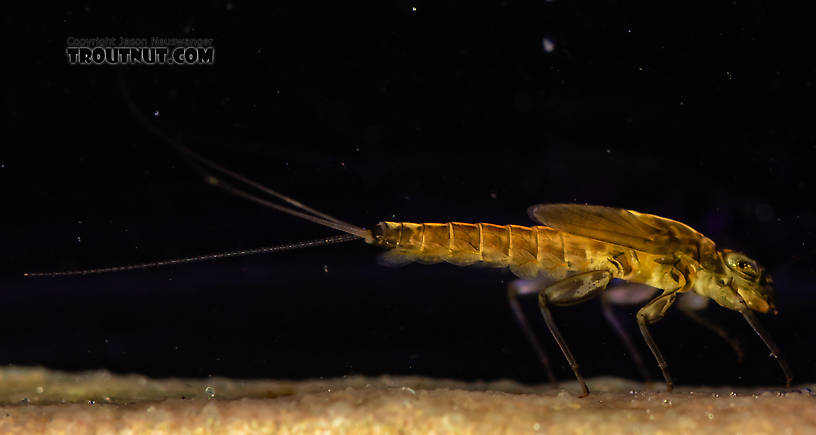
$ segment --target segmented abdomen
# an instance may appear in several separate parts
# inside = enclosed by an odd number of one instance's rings
[[[401,263],[415,261],[425,263],[436,263],[444,261],[458,265],[466,265],[478,263],[496,267],[509,267],[513,273],[522,278],[533,278],[543,274],[555,278],[564,278],[570,270],[581,270],[591,267],[598,257],[590,253],[588,243],[603,252],[606,244],[583,238],[578,244],[575,236],[544,226],[529,227],[514,225],[496,225],[484,223],[469,224],[456,222],[436,223],[382,222],[382,245],[394,248],[384,254],[384,261],[391,263]]]

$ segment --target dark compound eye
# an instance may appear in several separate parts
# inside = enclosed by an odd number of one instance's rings
[[[733,253],[727,257],[727,262],[732,269],[750,278],[755,278],[758,274],[758,267],[754,261],[737,253]]]

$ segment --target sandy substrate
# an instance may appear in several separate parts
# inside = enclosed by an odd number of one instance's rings
[[[524,386],[510,381],[472,383],[411,377],[350,378],[306,381],[240,381],[225,379],[150,379],[135,375],[112,375],[104,371],[72,374],[36,368],[8,367],[0,370],[0,433],[128,433],[196,433],[502,433],[607,434],[611,433],[764,434],[816,434],[816,398],[813,386],[799,386],[784,392],[780,389],[676,388],[673,393],[665,393],[658,384],[646,390],[642,384],[613,378],[590,379],[591,396],[579,399],[575,382],[565,382],[560,388]]]

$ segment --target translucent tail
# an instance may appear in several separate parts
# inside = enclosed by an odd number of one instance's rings
[[[124,73],[120,73],[120,86],[124,102],[137,122],[177,152],[183,161],[202,177],[206,183],[226,191],[234,195],[299,218],[341,231],[347,234],[303,242],[298,242],[275,246],[174,259],[138,264],[70,271],[25,273],[29,277],[45,277],[82,275],[133,270],[248,255],[274,252],[340,243],[362,238],[369,242],[373,240],[372,231],[340,220],[319,211],[220,165],[198,154],[179,142],[173,140],[150,122],[134,103],[125,84]],[[274,203],[244,189],[231,184],[227,179],[239,183],[287,203],[295,208]]]
[[[25,273],[24,276],[29,277],[45,277],[68,276],[84,275],[136,270],[157,267],[189,263],[242,256],[284,251],[319,246],[330,245],[359,239],[357,236],[344,234],[308,241],[292,243],[281,245],[244,250],[232,251],[193,257],[179,258],[146,263],[90,269],[53,272],[43,272]]]

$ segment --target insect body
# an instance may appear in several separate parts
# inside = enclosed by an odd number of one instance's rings
[[[489,266],[508,267],[517,277],[536,280],[524,287],[511,285],[510,298],[522,326],[545,364],[547,359],[515,300],[516,294],[537,291],[542,314],[551,332],[571,366],[585,396],[589,392],[578,370],[578,365],[552,318],[548,307],[580,303],[604,291],[614,278],[646,285],[662,291],[638,311],[637,320],[644,338],[662,370],[668,389],[673,387],[665,360],[646,326],[661,319],[680,294],[691,293],[713,300],[726,308],[740,312],[763,340],[777,359],[789,385],[792,377],[776,346],[754,316],[753,311],[762,313],[775,312],[771,279],[755,261],[740,253],[728,250],[717,251],[715,243],[685,224],[653,215],[609,207],[569,204],[534,205],[529,210],[530,217],[547,226],[528,227],[513,225],[500,226],[489,224],[380,222],[365,239],[370,243],[391,249],[385,255],[386,261],[396,263],[415,261],[426,263],[448,262],[459,265],[482,263]],[[636,298],[650,298],[655,292],[642,292]]]
[[[508,291],[511,307],[550,377],[554,379],[544,350],[521,310],[517,299],[519,295],[537,293],[541,313],[551,333],[571,367],[585,397],[589,391],[579,371],[577,362],[553,320],[549,307],[577,304],[600,294],[606,310],[610,304],[647,302],[636,312],[639,329],[660,367],[669,391],[673,385],[666,363],[647,326],[661,319],[680,296],[679,307],[693,319],[698,319],[693,313],[711,300],[726,308],[740,312],[770,350],[780,366],[789,386],[792,376],[776,345],[753,313],[775,312],[771,279],[755,261],[738,252],[718,249],[713,241],[686,225],[670,219],[618,208],[571,204],[544,204],[530,207],[529,216],[542,225],[530,227],[494,224],[380,222],[369,230],[336,219],[207,160],[180,144],[168,142],[209,184],[254,202],[348,234],[310,242],[137,265],[75,271],[27,274],[31,276],[72,275],[127,270],[256,253],[277,251],[340,242],[362,238],[368,243],[387,249],[383,259],[390,263],[420,262],[435,263],[444,261],[463,266],[477,263],[497,267],[506,267],[523,280],[512,283]],[[288,203],[294,208],[275,203],[234,185],[222,176]],[[639,355],[619,325],[607,314],[643,371]],[[640,287],[610,287],[614,279],[626,281]],[[697,320],[727,338],[724,331],[703,321]],[[731,341],[739,356],[742,351]]]

